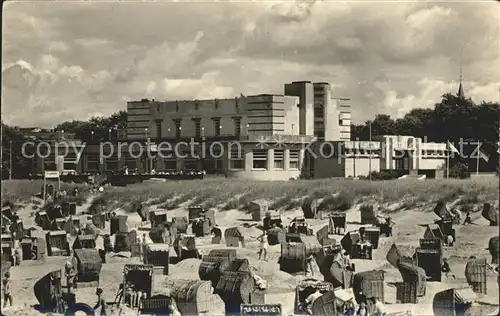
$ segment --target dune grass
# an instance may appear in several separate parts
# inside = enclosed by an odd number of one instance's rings
[[[452,201],[460,198],[463,206],[488,202],[495,204],[498,199],[498,179],[465,180],[429,180],[423,181],[401,180],[379,181],[331,180],[305,180],[282,182],[271,182],[213,179],[205,180],[181,181],[141,184],[136,184],[125,187],[108,188],[100,197],[95,199],[91,207],[100,206],[107,208],[121,208],[130,211],[136,203],[147,202],[151,205],[155,204],[168,209],[175,208],[182,204],[193,205],[202,205],[206,207],[217,207],[221,209],[245,209],[252,200],[259,199],[268,199],[271,203],[271,208],[284,210],[300,207],[303,197],[321,198],[320,208],[330,209],[345,210],[367,199],[381,204],[402,203],[402,208],[431,205],[439,200]]]
[[[172,209],[183,205],[202,205],[206,207],[216,207],[223,210],[236,209],[245,209],[255,199],[265,199],[270,201],[272,209],[289,210],[300,206],[305,197],[321,199],[320,208],[340,210],[346,210],[356,204],[367,200],[381,204],[401,203],[400,209],[432,205],[438,200],[451,201],[460,199],[458,205],[465,209],[474,209],[474,206],[486,202],[497,204],[498,198],[498,179],[463,180],[403,180],[375,181],[331,179],[321,180],[302,180],[282,182],[249,181],[241,180],[213,179],[136,184],[125,187],[111,187],[93,200],[90,209],[102,209],[119,208],[132,211],[143,202],[165,208]],[[2,202],[21,204],[30,201],[32,196],[40,192],[42,181],[11,180],[2,182]],[[81,196],[73,200],[80,204],[89,193],[85,185],[63,183],[62,188],[67,189],[78,188]]]
[[[23,204],[31,202],[32,197],[41,193],[43,182],[42,180],[9,180],[7,181],[2,181],[2,205],[6,204],[17,205]],[[77,188],[79,192],[78,196],[74,197],[68,197],[67,200],[71,202],[75,202],[80,205],[83,203],[90,193],[88,185],[81,184],[61,183],[61,189],[70,190]],[[49,183],[56,183],[52,181]]]

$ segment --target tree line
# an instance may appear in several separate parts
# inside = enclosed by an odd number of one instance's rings
[[[482,163],[482,171],[495,171],[498,163],[497,147],[499,127],[499,103],[488,102],[484,101],[476,104],[471,99],[458,97],[452,94],[444,94],[440,102],[429,108],[414,108],[401,118],[393,119],[388,115],[382,114],[376,115],[374,119],[359,125],[351,125],[352,140],[369,140],[371,126],[371,135],[404,135],[420,137],[430,142],[444,142],[449,141],[456,144],[461,140],[481,142],[481,148],[490,158],[488,163]],[[111,135],[113,139],[117,129],[125,129],[127,122],[127,111],[121,111],[106,117],[94,117],[86,121],[75,120],[67,121],[57,125],[54,129],[68,133],[74,133],[76,139],[80,139],[86,142],[108,140]],[[33,171],[32,161],[21,156],[21,148],[25,138],[16,127],[6,125],[2,121],[2,179],[8,178],[10,162],[9,155],[12,146],[12,169],[15,177],[22,176]],[[469,170],[476,170],[473,162],[456,157],[451,164],[466,164]]]
[[[433,108],[415,108],[411,110],[402,118],[394,119],[387,115],[379,114],[372,120],[360,125],[353,125],[351,129],[352,139],[369,140],[371,126],[371,135],[405,135],[419,137],[429,142],[439,142],[444,143],[448,141],[456,146],[461,142],[469,142],[470,146],[465,146],[465,153],[471,156],[477,147],[477,142],[481,143],[480,148],[489,158],[488,162],[481,160],[481,171],[495,171],[498,164],[498,156],[497,149],[499,138],[499,120],[500,104],[484,101],[477,104],[468,98],[462,98],[452,94],[445,94],[439,103],[435,104]],[[460,157],[456,157],[449,163],[454,164],[466,164],[469,171],[476,171],[476,163],[474,159],[464,159]]]
[[[119,111],[107,117],[93,117],[86,121],[77,120],[67,121],[60,124],[54,127],[53,131],[64,131],[64,133],[73,134],[75,139],[79,139],[85,142],[95,142],[108,140],[109,138],[116,139],[117,130],[125,128],[127,123],[127,115],[126,111]],[[3,152],[1,169],[2,175],[2,179],[8,179],[10,162],[12,160],[12,170],[13,178],[22,178],[34,173],[36,169],[31,159],[23,158],[22,151],[22,144],[26,141],[39,141],[36,136],[26,137],[17,127],[7,125],[2,122],[2,148]],[[10,155],[12,149],[12,159]]]

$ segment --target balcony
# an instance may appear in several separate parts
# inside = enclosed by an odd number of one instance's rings
[[[159,141],[167,141],[171,142],[188,141],[192,139],[199,141],[203,140],[208,141],[228,141],[257,142],[261,141],[264,139],[269,142],[280,141],[291,143],[308,143],[316,140],[316,136],[296,135],[287,135],[267,133],[261,133],[247,132],[247,135],[235,135],[235,133],[222,133],[218,136],[212,135],[202,135],[197,137],[196,135],[178,137],[164,137]],[[127,136],[126,129],[119,129],[117,133],[119,141],[127,141]],[[157,141],[152,138],[148,138],[153,142]],[[143,141],[147,140],[145,133]]]
[[[344,142],[344,148],[347,149],[353,149],[372,150],[380,150],[381,146],[380,142],[376,141],[348,141]]]
[[[351,113],[347,112],[340,112],[339,115],[339,119],[344,120],[350,120],[351,118]]]
[[[257,134],[245,135],[221,134],[221,136],[197,137],[191,136],[192,137],[170,138],[164,138],[160,140],[149,139],[153,143],[168,142],[172,143],[183,142],[189,142],[193,140],[197,142],[228,141],[236,141],[248,143],[269,142],[297,143],[308,143],[312,142],[316,140],[316,136],[294,135],[277,135],[262,133]]]

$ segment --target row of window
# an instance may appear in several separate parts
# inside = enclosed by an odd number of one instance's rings
[[[253,152],[253,160],[252,169],[268,169],[268,154],[266,149],[255,149]],[[237,151],[232,151],[230,154],[229,165],[230,169],[237,170],[245,170],[245,155]],[[275,150],[274,155],[273,164],[269,167],[272,169],[285,169],[284,156],[284,150]],[[289,169],[299,170],[299,150],[290,150],[289,155]],[[206,159],[201,162],[206,170],[207,166],[212,170],[222,169],[222,159]],[[200,161],[195,158],[186,158],[184,161],[184,166],[185,170],[199,170]],[[177,169],[177,159],[167,158],[163,160],[163,166],[162,170],[169,171],[173,171]],[[114,159],[109,158],[105,160],[105,166],[106,170],[118,170],[119,161],[116,158]],[[99,170],[99,161],[87,161],[87,169],[90,171],[95,170]],[[124,164],[130,168],[136,168],[138,163],[137,159],[125,159]],[[151,159],[151,167],[155,170],[157,166],[157,159]]]
[[[195,137],[199,138],[203,136],[202,133],[203,129],[201,126],[201,120],[202,119],[198,118],[193,119],[195,126]],[[220,136],[222,127],[221,122],[221,118],[212,118],[214,126],[215,136]],[[233,120],[234,128],[236,137],[241,135],[241,118],[236,116]],[[182,126],[181,127],[182,119],[174,119],[176,138],[180,138],[181,134]],[[156,121],[156,134],[157,138],[163,138],[162,129],[163,131],[163,126],[162,121]]]
[[[222,171],[222,160],[220,159],[204,160],[200,166],[199,160],[193,159],[186,159],[184,162],[184,171],[199,171],[200,167],[208,173],[212,173],[218,171]],[[157,160],[153,159],[149,163],[149,168],[159,171],[173,172],[177,170],[177,161],[172,159],[164,159],[162,168],[160,170]],[[119,169],[119,162],[116,160],[111,160],[107,159],[104,165],[106,171],[115,171]],[[87,171],[98,171],[100,167],[99,163],[91,162],[87,162]],[[130,169],[134,169],[138,167],[137,161],[132,161],[134,162],[125,163],[125,166],[129,167]]]
[[[444,156],[446,153],[446,151],[440,150],[422,150],[422,155],[427,156]]]
[[[364,149],[352,150],[354,149],[344,150],[344,155],[350,156],[354,155],[359,156],[369,156],[370,150]],[[445,152],[441,151],[436,152],[434,151],[422,151],[421,156],[422,157],[443,157],[445,156]],[[379,149],[375,149],[370,151],[373,153],[371,154],[377,156],[381,156],[383,151]],[[324,154],[328,156],[328,148],[324,148]],[[413,155],[410,152],[410,156]]]
[[[369,156],[370,150],[368,149],[344,149],[343,152],[345,156]],[[99,165],[99,153],[87,153],[86,158],[87,162],[92,166]],[[445,151],[440,151],[422,150],[422,156],[425,157],[433,156],[440,157],[445,155]],[[266,150],[258,151],[260,150],[254,150],[254,160],[267,160],[267,155]],[[230,159],[235,161],[243,158],[244,154],[233,148],[230,152]],[[333,156],[332,149],[330,146],[323,146],[321,154],[327,157]],[[298,155],[298,151],[290,150],[290,160],[298,159]],[[220,148],[214,146],[211,150],[214,156],[220,156]],[[382,150],[378,149],[371,150],[373,156],[382,156]],[[275,159],[279,159],[283,155],[283,151],[275,150]],[[125,156],[125,163],[133,163],[137,160],[131,157]],[[240,163],[236,161],[234,169],[242,168],[238,167]],[[112,160],[116,160],[116,155],[110,159]],[[256,165],[261,165],[261,162],[257,162]],[[67,159],[71,159],[70,154]],[[209,157],[209,154],[205,155]],[[94,168],[98,170],[98,167]],[[260,168],[259,166],[254,168]]]
[[[268,151],[264,149],[253,149],[253,154],[252,169],[268,169]],[[274,150],[274,157],[270,169],[278,169],[282,170],[285,169],[284,150]],[[299,169],[299,150],[290,150],[289,159],[289,169]],[[230,169],[244,169],[244,156],[240,157],[242,158],[230,159]]]
[[[237,109],[238,109],[240,104],[238,103],[240,103],[238,98],[235,98],[234,105],[236,110]],[[218,99],[214,99],[214,109],[218,109],[219,107],[219,101]],[[194,103],[195,110],[198,111],[199,109],[199,101],[195,100]],[[161,108],[162,110],[161,104],[157,104],[156,108],[156,112],[161,113]],[[180,106],[179,102],[176,102],[176,112],[179,112],[180,108]]]

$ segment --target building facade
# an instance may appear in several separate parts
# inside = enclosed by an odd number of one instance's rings
[[[62,173],[79,173],[83,171],[81,161],[81,157],[84,153],[85,145],[81,140],[74,139],[75,134],[62,131],[44,130],[38,128],[32,129],[19,129],[25,138],[25,141],[22,149],[27,158],[31,158],[31,167],[34,172],[40,174],[47,170],[56,170]]]
[[[262,94],[225,99],[162,101],[145,99],[127,102],[127,129],[118,130],[114,139],[110,133],[108,142],[102,143],[98,141],[84,144],[63,131],[43,130],[39,128],[28,128],[21,131],[27,137],[44,141],[50,145],[39,149],[42,157],[33,158],[34,169],[41,173],[46,170],[83,173],[116,172],[125,168],[136,169],[141,173],[156,172],[205,171],[209,174],[224,174],[230,177],[265,180],[285,180],[301,176],[309,178],[353,177],[368,176],[372,171],[397,170],[407,174],[424,174],[430,177],[443,178],[450,149],[446,143],[428,143],[417,137],[388,135],[374,136],[372,141],[351,141],[351,110],[350,99],[337,97],[327,82],[298,81],[285,84],[283,95]],[[461,84],[457,96],[464,98]],[[480,171],[481,167],[477,158],[474,163]]]
[[[330,84],[305,81],[285,84],[283,95],[260,95],[244,96],[228,99],[169,101],[144,100],[127,102],[128,120],[126,134],[121,136],[121,140],[143,142],[150,142],[155,156],[144,161],[127,159],[128,153],[122,153],[126,157],[107,159],[108,161],[118,161],[118,166],[112,162],[110,168],[117,167],[140,168],[147,171],[154,170],[158,172],[205,170],[209,173],[223,173],[231,177],[268,180],[286,180],[301,175],[307,144],[319,138],[334,141],[350,138],[350,108],[344,99],[333,99]],[[343,100],[342,111],[337,108],[338,100]]]
[[[445,175],[447,157],[450,153],[450,148],[444,143],[433,143],[423,142],[421,138],[411,136],[393,135],[374,136],[374,141],[319,142],[314,143],[305,159],[305,168],[307,176],[311,178],[352,177],[368,176],[372,172],[376,172],[384,170],[399,170],[404,174],[421,174],[433,178],[441,178]]]

